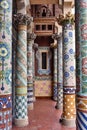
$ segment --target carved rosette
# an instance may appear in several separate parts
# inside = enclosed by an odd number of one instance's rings
[[[21,24],[26,25],[31,25],[29,24],[33,21],[32,17],[27,16],[29,15],[18,13],[19,14],[15,14],[13,18],[14,22],[17,24],[23,25]]]
[[[34,33],[28,33],[27,35],[29,42],[31,40],[35,40],[36,38],[36,34]]]

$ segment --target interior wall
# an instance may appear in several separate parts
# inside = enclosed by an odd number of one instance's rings
[[[35,43],[38,43],[38,49],[35,54],[35,96],[38,97],[42,97],[40,96],[45,97],[52,97],[52,84],[53,70],[52,72],[53,68],[53,64],[51,63],[53,63],[52,59],[53,61],[52,56],[52,50],[50,48],[50,43],[54,42],[52,41],[54,40],[50,37],[46,37],[42,36],[44,37],[37,37],[35,41]],[[41,51],[44,51],[42,52],[46,51],[50,54],[48,54],[48,59],[47,59],[49,63],[49,67],[48,70],[40,70],[40,64],[39,64],[41,61],[39,52],[40,53]]]

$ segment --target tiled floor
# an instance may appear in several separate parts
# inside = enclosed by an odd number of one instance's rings
[[[64,126],[62,126],[59,122],[60,117],[61,115],[61,111],[55,109],[55,106],[56,102],[55,102],[50,99],[37,99],[35,103],[34,104],[34,110],[29,111],[29,125],[26,127],[22,128],[18,128],[14,126],[13,125],[13,129],[11,130],[76,130],[76,128],[68,128]]]

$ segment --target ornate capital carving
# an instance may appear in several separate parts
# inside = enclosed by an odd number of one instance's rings
[[[28,33],[27,36],[28,36],[28,40],[35,40],[36,38],[36,34],[34,33]]]
[[[56,33],[52,35],[52,38],[55,40],[57,40],[59,36],[58,35],[57,33]]]
[[[55,40],[59,40],[57,39],[62,37],[62,33],[58,34],[56,33],[52,35],[52,38]]]
[[[50,47],[53,48],[57,48],[57,43],[53,42],[55,43],[51,43]]]
[[[58,34],[56,33],[52,35],[52,38],[57,41],[53,43],[51,43],[50,47],[53,48],[57,48],[58,41],[61,37],[62,39],[62,33]]]
[[[33,21],[32,17],[27,16],[29,15],[19,13],[17,14],[15,14],[13,18],[15,23],[18,24],[25,24],[25,25],[29,24]]]
[[[38,44],[36,43],[33,44],[33,49],[36,50],[38,50]]]
[[[74,16],[75,15],[71,14],[71,12],[69,12],[64,16],[63,14],[59,14],[59,17],[57,17],[57,21],[59,25],[64,26],[67,24],[69,24],[73,25],[74,23]]]

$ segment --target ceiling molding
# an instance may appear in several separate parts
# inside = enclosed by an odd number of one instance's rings
[[[58,4],[58,0],[30,0],[31,5],[42,4]]]

